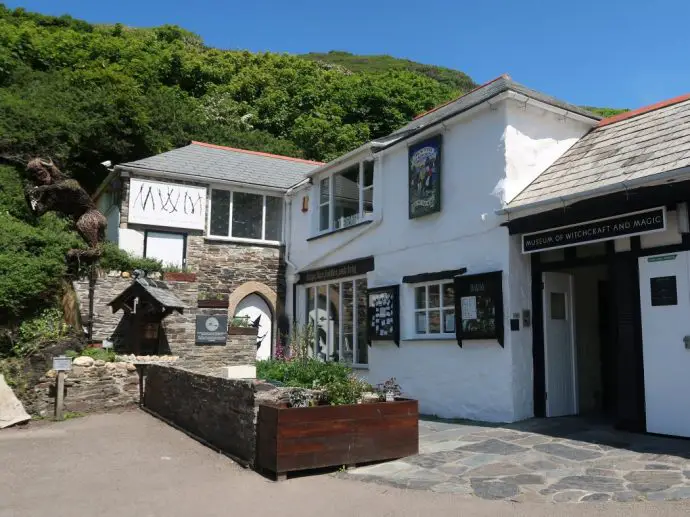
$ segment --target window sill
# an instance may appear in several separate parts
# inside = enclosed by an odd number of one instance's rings
[[[367,219],[346,227],[328,231],[323,232],[313,236],[306,239],[307,242],[315,240],[355,228],[370,224],[373,222],[373,219]]]
[[[210,242],[228,243],[245,244],[267,247],[279,247],[283,245],[280,241],[270,241],[250,239],[205,235],[203,241]]]
[[[354,370],[367,371],[369,370],[369,366],[367,365],[360,365],[354,364],[350,367]]]

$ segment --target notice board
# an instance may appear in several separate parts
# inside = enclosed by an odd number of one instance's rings
[[[504,346],[502,271],[495,271],[487,273],[470,275],[463,275],[455,277],[455,301],[456,335],[459,347],[465,340],[487,340],[496,339],[500,345]]]
[[[373,341],[394,341],[399,347],[400,335],[399,296],[399,285],[374,288],[368,289],[369,341],[369,345]]]

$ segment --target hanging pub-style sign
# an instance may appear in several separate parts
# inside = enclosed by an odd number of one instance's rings
[[[500,345],[504,346],[503,298],[502,287],[502,270],[493,272],[471,275],[464,275],[455,277],[455,304],[456,334],[458,345],[462,347],[463,340],[487,340],[496,339]]]
[[[374,341],[393,341],[399,347],[400,338],[399,297],[399,285],[383,287],[369,288],[368,293],[369,345]]]
[[[441,211],[441,149],[442,139],[441,135],[436,135],[409,147],[408,154],[408,170],[409,176],[408,180],[409,194],[409,219],[412,219]]]

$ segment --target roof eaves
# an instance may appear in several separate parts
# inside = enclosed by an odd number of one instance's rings
[[[625,112],[600,120],[600,121],[597,127],[603,127],[636,117],[641,115],[680,103],[690,99],[690,94],[686,94],[677,97],[646,106],[630,111]]]
[[[230,147],[192,140],[190,145],[196,145],[214,149],[253,155],[258,156],[295,162],[319,166],[325,164],[322,162],[275,154]]]

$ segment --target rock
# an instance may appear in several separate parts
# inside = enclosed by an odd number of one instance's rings
[[[94,366],[99,367],[104,367],[106,363],[105,362],[104,360],[97,360],[94,362]]]
[[[134,372],[136,371],[136,367],[134,364],[130,363],[126,363],[126,370],[130,372]]]
[[[55,378],[57,376],[57,372],[56,371],[51,369],[47,373],[46,371],[45,377],[51,379]]]
[[[362,403],[366,404],[369,403],[375,403],[379,402],[379,398],[378,394],[371,392],[365,392],[367,393],[362,393]]]
[[[78,366],[90,367],[94,365],[95,362],[93,358],[86,356],[80,356],[73,360],[73,365]]]
[[[130,278],[131,276],[130,272],[124,271],[121,273],[121,277],[124,278]]]
[[[12,390],[7,384],[4,378],[4,375],[0,374],[0,429],[27,422],[32,418],[26,411],[21,403]]]

